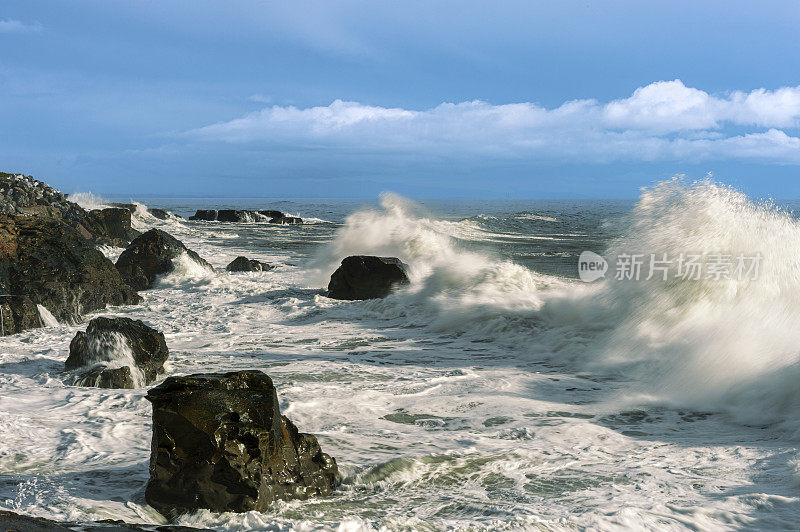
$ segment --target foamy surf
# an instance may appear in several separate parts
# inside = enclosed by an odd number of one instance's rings
[[[260,368],[270,374],[278,387],[282,411],[306,432],[318,435],[325,450],[337,458],[345,481],[332,497],[277,503],[265,513],[219,514],[203,511],[181,517],[179,524],[224,530],[537,529],[667,529],[792,528],[800,514],[797,486],[795,302],[797,275],[791,260],[797,225],[790,213],[756,202],[714,182],[670,181],[646,191],[636,205],[596,204],[573,207],[556,202],[447,205],[445,218],[398,196],[386,195],[380,205],[364,208],[352,204],[294,205],[290,210],[333,222],[290,228],[254,223],[222,225],[141,216],[141,220],[175,235],[215,267],[213,272],[181,257],[139,306],[110,309],[102,313],[142,319],[165,334],[170,350],[169,374]],[[103,390],[67,386],[61,374],[71,338],[80,326],[64,325],[33,330],[0,340],[0,455],[2,507],[61,520],[125,519],[130,522],[164,523],[143,501],[150,437],[149,411],[142,390]],[[576,256],[586,248],[610,257],[633,247],[661,252],[722,251],[764,254],[763,283],[657,282],[578,281]],[[412,283],[382,300],[346,302],[327,299],[323,287],[344,256],[363,253],[397,256],[410,265]],[[239,254],[278,266],[271,271],[235,275],[221,270]],[[157,206],[185,215],[208,205],[162,201]],[[553,220],[529,219],[530,212]]]

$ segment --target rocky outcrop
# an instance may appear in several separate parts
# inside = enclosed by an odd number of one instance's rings
[[[0,297],[4,334],[12,334],[34,326],[40,326],[36,304],[43,305],[59,322],[76,322],[83,313],[101,309],[109,305],[137,304],[141,299],[123,279],[111,262],[76,230],[59,220],[19,215],[1,215],[0,220],[0,294],[11,294],[14,298]],[[5,317],[12,317],[7,323]]]
[[[68,200],[66,196],[43,182],[28,176],[0,172],[0,213],[14,214],[59,220],[75,229],[86,239],[96,244],[104,244],[118,246],[125,246],[139,233],[131,227],[130,216],[115,209],[104,209],[88,211]]]
[[[86,216],[86,222],[80,225],[86,228],[87,232],[86,237],[95,240],[95,242],[119,247],[124,247],[130,244],[132,240],[142,233],[137,230],[133,229],[131,223],[131,211],[120,208],[106,208],[108,209],[93,210],[88,212]]]
[[[340,267],[332,274],[328,287],[328,297],[336,299],[349,300],[361,300],[379,298],[389,295],[395,286],[409,283],[405,264],[397,258],[369,256],[350,256],[343,260]]]
[[[268,271],[274,268],[273,265],[253,259],[249,259],[243,256],[239,256],[226,266],[226,271],[237,272],[245,272]]]
[[[281,211],[271,210],[260,210],[256,211],[244,210],[197,210],[195,214],[188,219],[191,220],[213,221],[228,222],[266,222],[278,224],[302,224],[302,218],[286,216]]]
[[[150,384],[164,371],[164,366],[169,354],[163,333],[159,332],[140,321],[127,318],[116,318],[98,317],[90,321],[85,332],[79,331],[70,343],[70,352],[65,364],[65,370],[74,370],[82,368],[91,369],[79,376],[75,384],[85,386],[96,386],[110,388],[133,388],[140,379],[142,384]]]
[[[270,378],[261,371],[244,371],[221,374],[201,374],[167,378],[163,383],[149,391],[147,397],[153,407],[153,434],[150,463],[150,477],[145,494],[146,502],[169,518],[202,508],[218,512],[264,511],[275,499],[301,499],[330,493],[338,480],[338,470],[334,459],[322,452],[315,436],[300,433],[290,420],[281,415],[276,391]]]
[[[188,249],[182,242],[165,232],[158,229],[152,229],[133,240],[116,262],[116,267],[124,280],[131,286],[138,290],[144,290],[152,287],[157,276],[171,272],[174,268],[173,260],[183,253],[187,254],[189,258],[206,267],[211,268],[210,264],[193,251]]]

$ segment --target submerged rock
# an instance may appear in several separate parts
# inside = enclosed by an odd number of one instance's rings
[[[243,371],[221,374],[200,374],[167,378],[162,384],[148,391],[147,399],[153,404],[153,437],[150,462],[150,477],[145,494],[146,502],[169,518],[204,507],[217,512],[263,511],[276,499],[301,499],[330,493],[338,480],[338,470],[334,459],[321,451],[316,438],[312,435],[299,433],[293,423],[280,413],[276,390],[270,378],[261,371]]]
[[[302,219],[298,217],[291,217],[282,215],[271,219],[269,223],[276,224],[285,224],[294,225],[303,223]]]
[[[361,300],[379,298],[389,295],[395,285],[409,284],[405,264],[397,258],[369,256],[350,256],[343,260],[340,267],[332,274],[328,287],[328,297],[336,299],[351,300]]]
[[[249,259],[243,256],[239,256],[226,266],[226,271],[237,272],[269,271],[274,268],[273,265],[253,259]]]
[[[171,272],[174,268],[173,260],[185,252],[190,259],[207,268],[211,268],[210,264],[193,251],[188,249],[183,243],[171,235],[158,229],[152,229],[134,239],[117,260],[116,267],[126,282],[135,289],[140,290],[151,288],[157,276]]]
[[[28,328],[41,326],[41,320],[35,305],[43,305],[59,322],[75,322],[83,313],[101,309],[109,305],[135,304],[141,300],[137,293],[125,282],[111,262],[76,230],[59,220],[19,215],[0,215],[0,294],[11,294],[14,298],[0,297],[4,334],[12,334]],[[10,317],[9,323],[5,323],[5,317]]]
[[[169,354],[163,333],[148,326],[141,321],[128,318],[116,318],[98,317],[90,321],[85,332],[79,331],[70,343],[70,352],[65,364],[65,370],[73,370],[85,367],[92,369],[78,377],[75,384],[85,386],[96,386],[110,388],[133,388],[139,379],[144,385],[153,382],[164,370],[164,366]],[[118,367],[111,368],[110,364]]]

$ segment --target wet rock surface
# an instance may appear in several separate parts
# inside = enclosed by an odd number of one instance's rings
[[[281,211],[273,210],[260,210],[256,211],[248,210],[197,210],[195,214],[188,218],[191,220],[233,222],[243,223],[246,222],[267,222],[277,224],[302,224],[302,219],[298,217],[290,217],[285,215]]]
[[[344,259],[339,267],[332,275],[328,287],[328,297],[336,299],[351,300],[361,300],[379,298],[389,295],[395,286],[409,284],[405,263],[396,258],[390,257],[362,256],[351,256]]]
[[[12,334],[33,326],[37,327],[41,325],[34,316],[37,303],[43,306],[60,322],[77,321],[83,313],[105,308],[109,305],[137,304],[142,298],[125,282],[111,262],[76,230],[60,220],[20,215],[0,215],[0,293],[10,294],[17,299],[0,297],[3,319],[10,317],[8,328],[4,324],[5,334]]]
[[[91,237],[98,243],[106,244],[118,247],[124,247],[130,244],[131,241],[141,234],[138,230],[133,229],[131,225],[131,211],[120,208],[109,208],[105,209],[88,211],[86,219]]]
[[[184,253],[192,260],[205,267],[211,268],[210,264],[199,256],[196,252],[190,250],[179,240],[165,232],[158,229],[152,229],[133,240],[116,262],[116,267],[124,280],[131,286],[137,290],[144,290],[152,287],[158,275],[162,275],[173,271],[174,267],[173,259],[175,259]]]
[[[245,272],[268,271],[274,268],[273,265],[253,259],[249,259],[243,256],[239,256],[226,266],[226,271],[237,272]]]
[[[43,182],[29,176],[0,172],[0,213],[13,214],[58,220],[76,229],[80,235],[94,243],[118,246],[124,246],[139,233],[131,227],[130,216],[112,209],[106,209],[87,211],[75,203],[68,200],[67,196]]]
[[[167,378],[163,383],[149,391],[147,397],[153,407],[153,437],[150,464],[150,477],[145,494],[147,502],[165,516],[173,518],[180,514],[204,508],[219,512],[263,511],[276,499],[301,499],[330,493],[338,480],[338,470],[334,459],[322,452],[315,436],[300,433],[291,421],[281,415],[275,387],[267,375],[259,371],[242,371],[220,374],[200,374]]]
[[[141,376],[144,385],[153,382],[164,370],[164,364],[168,358],[169,351],[162,333],[146,325],[141,321],[128,318],[116,318],[98,317],[90,321],[85,332],[79,331],[70,343],[70,352],[65,364],[65,370],[73,370],[85,367],[91,369],[80,375],[74,384],[82,386],[95,386],[109,388],[134,388],[136,383],[133,372]],[[113,364],[120,367],[107,367]]]

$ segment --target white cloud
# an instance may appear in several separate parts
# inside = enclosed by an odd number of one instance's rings
[[[37,23],[31,24],[26,24],[18,20],[10,19],[0,20],[0,33],[14,33],[34,31],[39,31],[42,29],[41,25]]]
[[[234,120],[210,125],[186,133],[191,139],[234,143],[253,143],[269,150],[288,145],[311,148],[429,154],[447,157],[484,157],[565,160],[577,162],[646,161],[683,159],[759,159],[774,162],[800,164],[800,140],[782,130],[800,127],[800,86],[769,91],[764,89],[713,96],[675,80],[657,82],[638,89],[630,97],[603,104],[595,100],[570,101],[551,109],[532,103],[495,105],[482,101],[443,104],[424,110],[379,107],[337,100],[327,106],[304,108],[276,105]]]

